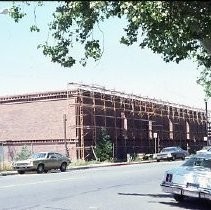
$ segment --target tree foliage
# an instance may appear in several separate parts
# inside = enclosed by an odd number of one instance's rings
[[[112,145],[110,136],[108,135],[106,129],[102,128],[100,134],[99,138],[97,139],[95,153],[97,157],[100,161],[104,161],[109,160],[112,158]]]
[[[30,157],[31,153],[32,152],[28,149],[27,145],[24,145],[21,149],[21,151],[16,154],[15,159],[16,160],[25,160]]]
[[[150,49],[155,53],[161,54],[165,62],[173,61],[177,63],[187,58],[197,62],[199,66],[204,68],[198,82],[205,87],[207,95],[211,96],[211,89],[210,85],[211,77],[210,73],[211,61],[211,2],[209,1],[65,1],[60,2],[53,15],[53,19],[49,26],[54,43],[44,43],[39,46],[43,51],[44,55],[49,56],[52,61],[60,64],[65,67],[71,67],[75,64],[77,60],[74,56],[74,48],[79,44],[83,46],[84,50],[83,56],[79,61],[84,67],[90,57],[96,61],[101,58],[103,51],[103,41],[93,35],[95,30],[100,30],[100,24],[106,20],[113,17],[117,17],[121,19],[126,19],[128,24],[124,29],[125,34],[120,38],[120,42],[128,46],[136,43],[142,48],[146,47]],[[20,10],[20,7],[14,5],[10,13],[16,22],[24,16],[24,12]],[[37,26],[30,28],[35,31],[38,31]]]

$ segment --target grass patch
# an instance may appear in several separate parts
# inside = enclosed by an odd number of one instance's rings
[[[76,160],[74,161],[69,165],[74,166],[85,166],[89,165],[102,163],[102,162],[94,160],[90,161],[87,161],[79,159],[80,160]]]
[[[13,169],[12,164],[13,163],[9,162],[3,161],[5,162],[0,162],[0,171],[12,171]]]

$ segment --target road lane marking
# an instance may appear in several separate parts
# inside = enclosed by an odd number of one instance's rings
[[[71,178],[62,179],[52,180],[46,180],[40,181],[29,183],[17,184],[2,186],[0,186],[0,189],[2,189],[14,187],[25,186],[30,185],[34,185],[42,183],[49,183],[53,182],[52,183],[71,180],[78,179],[76,178],[71,177]]]

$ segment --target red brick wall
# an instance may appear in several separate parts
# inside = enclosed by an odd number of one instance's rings
[[[65,113],[67,117],[66,128],[66,138],[72,140],[76,139],[75,122],[75,106],[69,106],[69,104],[74,104],[74,99],[70,98],[72,99],[66,100],[55,100],[41,101],[25,102],[17,104],[17,103],[0,104],[0,141],[5,142],[6,146],[4,144],[4,155],[5,160],[10,160],[14,158],[16,153],[20,151],[21,147],[25,144],[24,141],[33,142],[33,140],[45,140],[49,143],[32,143],[34,152],[47,151],[56,151],[65,154],[65,150],[64,143],[56,143],[55,139],[56,140],[64,140],[64,123],[63,116]],[[68,143],[68,147],[71,159],[76,159],[76,152],[75,143]],[[11,140],[12,141],[19,141],[20,145],[15,144],[11,143],[10,147],[6,142]],[[31,148],[31,143],[26,144]],[[54,143],[50,142],[54,139]]]
[[[55,139],[64,139],[64,131],[63,114],[67,114],[67,100],[61,100],[59,101],[35,101],[30,103],[14,104],[1,104],[0,113],[0,140],[32,140]],[[67,119],[67,138],[74,139],[75,137],[75,131],[72,129],[75,123],[74,118],[75,114],[73,105],[71,106],[68,112]]]

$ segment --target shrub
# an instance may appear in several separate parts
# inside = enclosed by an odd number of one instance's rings
[[[21,149],[21,151],[16,154],[15,158],[16,162],[18,160],[25,160],[31,156],[31,150],[28,149],[27,145],[24,145]]]
[[[105,128],[101,128],[101,131],[98,139],[97,140],[96,144],[95,153],[99,161],[103,161],[110,160],[112,157],[112,144],[111,140],[110,135],[108,135],[106,130]]]

